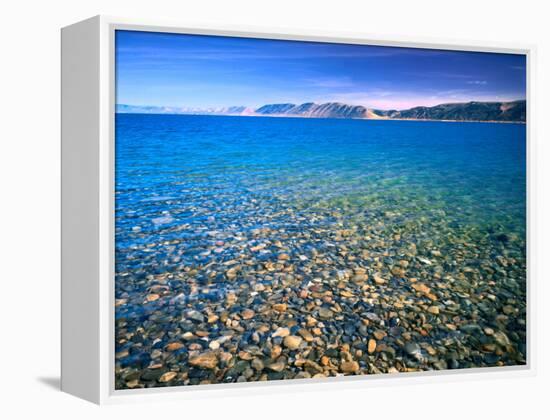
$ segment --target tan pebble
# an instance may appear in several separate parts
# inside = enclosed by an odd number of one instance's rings
[[[148,302],[152,302],[157,300],[161,297],[157,294],[148,294],[146,298]]]
[[[174,343],[170,343],[166,346],[166,350],[169,351],[174,351],[183,348],[184,346],[182,343],[178,342],[172,342]]]
[[[200,350],[202,350],[202,345],[199,343],[195,342],[188,345],[188,349],[191,351]]]
[[[284,342],[283,342],[285,346],[286,347],[291,350],[295,350],[299,348],[302,341],[301,337],[289,335],[290,336],[285,337]]]
[[[287,304],[283,303],[279,303],[281,304],[274,304],[272,307],[275,311],[280,312],[285,312],[287,309]]]
[[[175,372],[166,372],[159,378],[159,382],[163,383],[168,382],[175,378],[177,375],[177,373]]]
[[[359,274],[356,274],[352,279],[353,282],[357,283],[361,283],[366,281],[367,279],[368,281],[368,275],[363,273]]]
[[[280,356],[280,355],[282,352],[282,347],[280,346],[274,346],[271,351],[271,358],[275,359]]]
[[[430,288],[424,284],[420,283],[414,283],[412,286],[413,289],[420,293],[426,294],[430,293]]]
[[[255,313],[254,311],[249,309],[245,309],[241,314],[242,318],[245,320],[246,320],[250,319],[254,317]]]
[[[373,278],[375,283],[378,285],[382,285],[385,284],[386,281],[378,274],[375,274]]]
[[[227,278],[231,280],[236,278],[238,270],[235,268],[229,268],[231,269],[227,270],[225,274],[226,274]]]
[[[256,330],[260,333],[265,333],[269,331],[270,329],[268,325],[264,324],[262,325]]]
[[[313,337],[313,336],[308,330],[304,329],[300,329],[298,332],[299,335],[307,342],[312,342],[314,338]]]
[[[377,343],[376,342],[374,339],[369,339],[368,344],[368,353],[371,354],[376,350]]]
[[[440,311],[438,306],[431,306],[428,308],[428,312],[435,315],[438,315]]]
[[[282,361],[278,361],[273,363],[272,363],[267,366],[270,370],[277,372],[281,372],[285,367],[285,363]]]
[[[355,361],[343,361],[340,366],[340,370],[344,373],[354,373],[358,372],[360,368],[359,364]]]
[[[220,352],[219,358],[222,363],[226,363],[227,364],[233,357],[233,355],[231,353],[227,352],[222,352],[221,354]]]
[[[139,386],[139,380],[137,379],[133,379],[133,380],[126,382],[126,386],[131,389]]]
[[[123,358],[129,355],[129,351],[127,350],[123,350],[115,354],[115,358]]]
[[[283,327],[279,327],[272,335],[272,337],[285,337],[289,335],[290,334],[290,330],[287,328]]]
[[[394,276],[397,277],[403,277],[405,273],[405,270],[400,266],[394,266],[391,271]]]
[[[485,328],[484,329],[484,333],[489,336],[494,334],[494,330],[491,328],[487,327]]]
[[[311,327],[317,325],[317,320],[311,316],[308,316],[306,321],[306,325],[309,327]]]
[[[312,360],[306,359],[305,361],[304,359],[303,365],[308,371],[321,372],[324,370],[322,366]]]
[[[482,347],[483,350],[489,352],[495,352],[496,348],[496,346],[497,345],[489,343],[491,344],[484,344]]]
[[[377,340],[381,340],[387,336],[386,332],[382,330],[375,330],[373,334]]]
[[[244,351],[240,351],[238,354],[239,358],[243,360],[252,360],[253,358],[253,356],[248,352]]]
[[[210,369],[214,369],[218,364],[218,360],[216,354],[212,352],[206,352],[193,357],[189,358],[189,364],[202,368]]]
[[[433,356],[437,354],[437,352],[431,345],[427,345],[429,346],[426,346],[426,351],[427,351],[429,355]]]

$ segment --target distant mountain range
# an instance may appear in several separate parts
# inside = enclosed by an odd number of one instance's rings
[[[296,105],[288,103],[284,104],[275,104],[265,105],[255,110],[256,114],[272,116],[293,116],[313,118],[358,118],[360,119],[367,118],[367,108],[361,106],[338,103],[333,102],[329,103],[317,104],[311,103],[304,103],[300,105]]]
[[[457,103],[443,104],[431,107],[415,107],[407,110],[395,111],[374,111],[378,114],[393,119],[415,119],[469,121],[493,121],[526,122],[526,100],[519,100],[511,102],[479,102]]]
[[[351,105],[335,102],[319,104],[310,102],[297,105],[290,103],[264,105],[256,109],[242,106],[236,106],[221,108],[190,108],[122,105],[117,105],[117,113],[177,114],[214,115],[266,116],[275,117],[330,118],[373,119],[395,119],[428,120],[519,122],[526,122],[526,100],[521,100],[509,102],[475,102],[442,104],[430,107],[421,106],[403,110],[380,110],[367,108],[359,105]]]
[[[242,106],[236,106],[216,108],[203,108],[181,107],[142,106],[136,105],[117,104],[116,109],[116,113],[128,113],[151,114],[187,114],[202,115],[206,114],[215,115],[254,115],[255,109]]]

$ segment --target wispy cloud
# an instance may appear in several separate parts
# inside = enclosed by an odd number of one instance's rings
[[[348,77],[342,77],[324,78],[312,78],[304,79],[303,83],[311,87],[328,88],[350,88],[355,86],[354,82]]]
[[[454,72],[442,71],[435,71],[413,72],[407,71],[402,74],[418,77],[418,78],[431,79],[437,78],[438,79],[472,79],[477,77],[471,74]]]
[[[476,85],[486,85],[489,83],[485,80],[471,80],[466,82],[467,84]]]
[[[226,48],[218,49],[214,48],[194,49],[189,48],[176,50],[170,48],[128,47],[122,47],[116,51],[122,55],[126,55],[129,60],[148,60],[153,59],[157,62],[164,59],[171,61],[186,60],[209,61],[226,61],[253,60],[303,60],[317,58],[375,58],[390,57],[394,55],[393,53],[381,52],[333,51],[329,49],[314,48],[304,51],[281,51],[273,50],[268,53],[255,49],[234,49]]]
[[[198,48],[165,47],[157,46],[152,47],[146,46],[117,46],[117,53],[132,61],[152,59],[157,60],[167,59],[171,61],[184,60],[223,61],[243,60],[247,59],[254,60],[301,60],[327,58],[374,59],[393,58],[397,56],[433,56],[447,52],[443,51],[392,47],[384,47],[372,46],[362,49],[354,45],[323,44],[315,43],[295,43],[300,47],[289,50],[283,43],[279,47],[276,41],[270,41],[276,46],[269,48],[269,52],[254,47],[248,48],[214,48],[210,47]]]

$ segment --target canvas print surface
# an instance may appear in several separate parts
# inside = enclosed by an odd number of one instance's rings
[[[526,59],[521,55],[116,30],[115,201],[115,388],[126,389],[387,374],[521,365],[526,364]]]

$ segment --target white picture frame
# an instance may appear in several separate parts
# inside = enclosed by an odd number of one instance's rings
[[[533,139],[532,108],[534,46],[516,46],[443,40],[439,41],[420,39],[385,39],[353,33],[325,33],[267,28],[202,26],[197,28],[172,23],[136,21],[102,16],[97,16],[62,29],[62,306],[62,371],[61,386],[63,391],[98,404],[133,401],[143,399],[159,401],[170,398],[186,398],[302,391],[343,387],[391,386],[400,383],[420,383],[429,381],[470,380],[491,377],[533,375],[535,358],[533,341],[534,285],[530,267],[532,206],[530,196],[533,183]],[[465,370],[282,381],[128,390],[114,390],[114,88],[114,33],[117,29],[262,38],[441,49],[525,54],[527,59],[527,193],[528,258],[527,285],[527,364],[523,366],[469,369]]]

